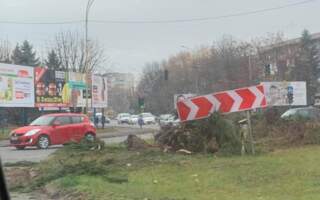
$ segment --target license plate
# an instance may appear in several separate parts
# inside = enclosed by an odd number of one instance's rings
[[[13,136],[12,135],[11,140],[14,141],[18,140],[18,137],[17,136]]]

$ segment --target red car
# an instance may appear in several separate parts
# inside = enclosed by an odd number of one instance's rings
[[[36,146],[41,149],[45,149],[52,145],[64,144],[72,141],[75,142],[79,142],[83,139],[86,139],[92,141],[96,138],[96,130],[94,126],[86,115],[81,114],[65,113],[60,113],[58,114],[52,114],[44,115],[40,117],[35,120],[28,126],[23,127],[13,130],[10,135],[10,140],[11,146],[13,146],[20,150],[25,148],[27,146]]]

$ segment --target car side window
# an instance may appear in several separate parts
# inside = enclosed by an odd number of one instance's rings
[[[320,114],[318,110],[314,109],[311,110],[312,118],[315,119],[319,119],[319,114]]]
[[[78,116],[72,116],[71,119],[72,117],[72,122],[73,124],[82,123],[84,119],[84,117]]]
[[[61,117],[57,117],[55,121],[57,121],[61,124],[59,125],[64,125],[71,124],[71,120],[70,117],[66,116],[59,116]]]
[[[299,110],[298,113],[300,117],[307,119],[311,118],[311,114],[312,115],[310,111],[311,110]]]

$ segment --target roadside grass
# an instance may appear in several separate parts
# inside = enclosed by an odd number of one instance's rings
[[[6,167],[29,167],[36,166],[37,164],[36,162],[26,161],[18,161],[20,162],[8,163],[4,163],[3,166]]]
[[[49,183],[57,185],[61,189],[75,190],[87,194],[89,199],[132,200],[138,199],[167,200],[234,200],[281,200],[285,199],[296,200],[320,200],[320,167],[319,146],[308,146],[275,151],[271,153],[254,156],[244,156],[218,157],[211,155],[203,155],[197,154],[190,156],[163,153],[156,149],[152,149],[140,152],[128,151],[121,145],[106,146],[102,151],[94,151],[74,149],[67,147],[57,151],[49,160],[41,162],[38,166],[40,174],[29,187],[36,187],[43,186]]]

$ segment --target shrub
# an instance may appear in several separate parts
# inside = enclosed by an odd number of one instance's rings
[[[156,142],[162,146],[168,146],[174,151],[181,149],[186,149],[193,152],[201,152],[205,153],[209,152],[213,153],[219,150],[219,151],[234,154],[240,153],[241,147],[239,136],[236,128],[231,121],[227,120],[218,113],[213,113],[208,119],[204,119],[195,121],[187,122],[183,124],[179,127],[164,127],[156,136]]]

